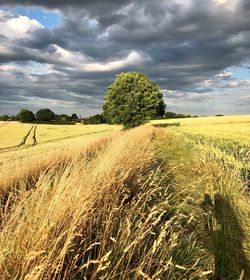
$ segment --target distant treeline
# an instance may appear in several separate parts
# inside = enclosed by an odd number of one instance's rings
[[[23,109],[18,112],[16,116],[12,115],[0,115],[0,121],[19,121],[23,123],[30,123],[51,124],[70,124],[72,125],[76,123],[91,124],[99,124],[106,123],[106,121],[103,115],[104,114],[98,114],[85,118],[79,118],[77,114],[73,113],[71,116],[66,114],[56,114],[51,110],[47,108],[45,109],[41,109],[34,113],[31,111],[27,109]]]
[[[16,116],[0,115],[0,121],[19,121],[23,123],[39,123],[62,124],[74,124],[78,122],[85,124],[103,124],[107,122],[103,114],[98,114],[85,118],[79,118],[75,112],[70,116],[66,114],[55,114],[52,110],[48,109],[42,109],[38,110],[35,114],[31,111],[26,109],[21,109]],[[199,116],[193,115],[195,116],[171,112],[166,112],[163,116],[155,118],[162,119],[168,119],[189,118],[194,118]],[[223,114],[218,114],[214,116],[223,116]]]
[[[166,112],[163,117],[163,119],[171,119],[186,118],[196,118],[200,116],[194,115],[188,115],[179,113],[171,112]],[[221,116],[225,116],[222,114],[216,114],[215,116],[217,117]],[[208,117],[204,115],[203,115],[203,117]]]
[[[194,116],[182,114],[177,113],[173,112],[166,112],[163,118],[168,119],[182,118],[186,118],[197,117],[199,116]]]
[[[16,119],[17,121],[16,116],[10,115],[12,116],[6,115],[0,115],[0,121],[16,121]]]
[[[70,116],[66,114],[55,114],[52,110],[45,108],[47,109],[42,109],[38,110],[35,114],[31,111],[26,109],[23,109],[18,112],[16,116],[10,116],[6,115],[0,116],[0,121],[19,121],[23,123],[40,123],[61,124],[74,124],[79,121],[78,117],[75,113]]]
[[[97,115],[89,116],[91,117],[81,119],[81,122],[84,124],[102,124],[107,123],[105,118],[103,114],[95,114]]]

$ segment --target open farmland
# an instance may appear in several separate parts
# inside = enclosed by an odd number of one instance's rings
[[[149,124],[123,132],[119,126],[97,125],[56,126],[52,125],[37,125],[37,143],[34,147],[31,140],[21,147],[5,149],[17,145],[31,126],[14,123],[4,124],[0,129],[9,129],[10,138],[3,143],[1,154],[0,189],[1,202],[0,223],[0,272],[3,279],[23,279],[27,280],[40,279],[153,279],[221,279],[225,280],[250,279],[249,251],[250,247],[250,215],[248,183],[250,137],[249,132],[250,116],[204,118],[152,121],[156,128]],[[180,126],[165,126],[176,122],[180,122]],[[16,137],[14,130],[18,131],[20,138]]]
[[[73,149],[84,144],[85,143],[101,136],[107,135],[115,131],[120,129],[120,126],[100,125],[83,125],[79,124],[75,125],[52,125],[40,124],[36,125],[30,124],[24,124],[17,122],[0,122],[0,165],[15,161],[20,158],[25,158],[26,159],[36,157],[41,154],[48,155],[56,151]],[[25,144],[21,145],[23,138],[28,135]],[[36,143],[34,143],[34,134],[35,132]]]
[[[193,118],[169,120],[152,121],[153,124],[163,126],[167,124],[172,124],[179,123],[180,126],[167,127],[171,129],[183,139],[194,142],[196,145],[197,149],[206,150],[210,157],[215,158],[225,166],[223,167],[238,169],[242,175],[247,185],[250,185],[249,181],[250,159],[250,115],[246,115],[242,116],[235,116],[213,117]]]
[[[238,115],[234,116],[225,116],[213,117],[215,116],[207,117],[197,117],[189,118],[171,119],[167,119],[155,120],[151,121],[151,123],[156,124],[177,123],[179,122],[182,127],[185,126],[196,126],[209,125],[230,124],[234,124],[249,123],[250,121],[250,115]]]
[[[119,126],[97,125],[83,125],[79,124],[75,125],[51,125],[41,124],[35,125],[31,124],[27,124],[16,122],[0,122],[0,149],[12,148],[19,145],[22,141],[25,136],[27,135],[31,128],[37,126],[35,133],[38,144],[52,142],[61,142],[62,140],[75,138],[88,135],[100,134],[109,131],[109,132],[119,127]],[[26,141],[25,145],[32,145],[33,141],[32,137],[34,133],[33,129]]]

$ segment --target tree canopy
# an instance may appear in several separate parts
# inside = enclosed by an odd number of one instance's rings
[[[24,123],[27,123],[35,121],[35,116],[32,111],[30,111],[26,109],[21,109],[18,113],[16,117],[19,120]]]
[[[107,122],[114,124],[114,123],[121,124],[126,128],[131,128],[143,124],[146,120],[156,116],[159,112],[163,116],[165,112],[165,105],[163,99],[163,95],[158,85],[150,80],[145,74],[137,72],[129,72],[125,73],[121,73],[117,75],[115,80],[108,88],[103,107],[104,116]]]
[[[37,121],[44,122],[49,122],[55,119],[55,115],[54,112],[49,109],[45,108],[47,109],[41,109],[37,111],[36,116]]]

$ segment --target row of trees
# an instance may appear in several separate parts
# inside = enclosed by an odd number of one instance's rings
[[[69,116],[65,114],[61,114],[59,115],[55,114],[52,110],[45,108],[47,109],[41,109],[36,112],[36,114],[29,110],[25,109],[20,110],[16,116],[16,120],[18,120],[23,123],[31,123],[35,122],[40,123],[51,123],[68,124],[72,124],[76,121],[78,121],[78,117],[76,114],[72,114],[72,116]]]
[[[186,118],[197,117],[199,116],[195,116],[189,115],[181,114],[173,112],[166,112],[164,116],[165,119],[171,119],[182,118]]]
[[[106,120],[103,113],[99,114],[98,114],[91,116],[90,117],[81,119],[81,122],[84,124],[103,124],[108,122]]]
[[[2,115],[0,115],[0,121],[16,121],[16,119],[17,121],[16,116]]]

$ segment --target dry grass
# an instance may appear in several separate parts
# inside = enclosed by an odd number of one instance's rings
[[[0,238],[0,272],[2,279],[75,279],[132,279],[138,280],[143,279],[212,279],[237,279],[241,275],[248,280],[248,263],[247,246],[249,239],[247,232],[249,224],[249,208],[243,182],[238,170],[228,172],[221,163],[209,155],[208,151],[188,138],[179,139],[179,133],[154,128],[150,126],[144,126],[132,130],[105,137],[81,148],[54,154],[47,158],[40,156],[31,164],[27,163],[15,174],[5,170],[0,178],[3,199]],[[14,170],[17,170],[17,161]]]
[[[142,131],[141,136],[135,137],[132,132],[128,133],[126,137],[122,135],[111,142],[104,148],[106,142],[101,141],[95,145],[95,148],[88,150],[80,156],[76,156],[66,161],[61,157],[60,162],[66,162],[55,170],[51,166],[49,171],[42,175],[36,183],[35,189],[22,195],[23,199],[19,202],[14,211],[4,224],[1,236],[1,261],[4,261],[3,253],[7,250],[8,260],[12,260],[2,273],[6,278],[11,269],[12,278],[26,276],[31,269],[41,273],[48,266],[51,274],[55,273],[58,265],[62,264],[69,246],[73,238],[79,233],[75,232],[78,224],[82,224],[77,231],[81,229],[87,223],[91,223],[91,216],[95,216],[93,211],[99,200],[107,200],[107,203],[101,202],[105,206],[109,207],[109,200],[118,199],[117,195],[121,192],[125,192],[127,188],[122,188],[121,184],[124,184],[126,179],[136,180],[136,173],[145,168],[150,162],[153,153],[150,146],[152,132],[146,131]],[[36,256],[33,261],[29,260],[29,256],[31,252]],[[134,162],[138,166],[134,171]],[[12,238],[7,235],[11,233]],[[97,156],[94,154],[98,150]],[[91,232],[91,227],[87,230]],[[30,233],[32,236],[32,241],[30,238]],[[147,152],[145,157],[145,148]],[[117,190],[118,187],[123,189]],[[86,242],[87,246],[91,245]],[[43,250],[46,254],[41,253]],[[63,247],[61,243],[63,239]],[[41,261],[37,260],[41,257]]]

